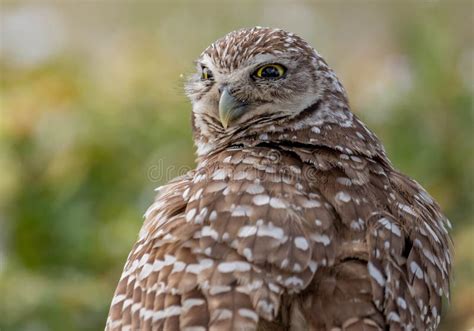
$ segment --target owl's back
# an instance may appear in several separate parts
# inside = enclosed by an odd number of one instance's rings
[[[155,203],[149,209],[138,241],[131,253],[115,295],[107,326],[111,330],[124,328],[139,329],[228,330],[232,329],[287,330],[386,330],[433,330],[439,322],[442,295],[448,293],[450,260],[448,236],[444,225],[446,221],[436,204],[418,184],[395,171],[384,161],[322,147],[260,144],[256,146],[229,148],[202,161],[197,169],[163,187]]]

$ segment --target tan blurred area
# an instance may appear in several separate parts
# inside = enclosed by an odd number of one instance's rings
[[[103,330],[110,301],[124,263],[142,222],[141,216],[154,197],[154,188],[193,167],[194,159],[190,120],[190,106],[182,90],[185,77],[194,70],[194,60],[209,43],[235,29],[257,25],[283,28],[301,35],[319,51],[336,71],[348,91],[353,110],[378,134],[395,166],[420,182],[438,201],[452,222],[455,252],[455,268],[450,302],[446,302],[441,331],[474,330],[474,132],[474,2],[470,1],[252,1],[178,1],[172,2],[91,0],[0,1],[0,330],[36,331],[51,330]]]

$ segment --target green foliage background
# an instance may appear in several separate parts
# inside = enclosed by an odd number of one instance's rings
[[[109,304],[124,262],[140,228],[143,213],[154,197],[153,188],[192,167],[194,160],[190,123],[190,106],[182,91],[183,75],[193,71],[193,61],[208,44],[226,33],[239,27],[259,25],[281,27],[300,34],[319,50],[337,72],[348,90],[353,109],[382,139],[395,166],[416,179],[436,198],[452,221],[456,258],[452,298],[441,330],[466,330],[474,328],[474,260],[473,166],[474,14],[473,2],[410,1],[396,2],[357,1],[335,2],[185,2],[77,1],[49,2],[1,1],[0,28],[0,330],[98,330],[103,328]]]

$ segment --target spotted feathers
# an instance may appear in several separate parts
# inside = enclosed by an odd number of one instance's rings
[[[139,237],[128,258],[113,298],[106,326],[106,330],[318,330],[346,331],[369,330],[435,330],[439,324],[443,297],[449,297],[449,284],[452,261],[451,245],[448,233],[451,224],[442,214],[438,205],[419,184],[393,169],[378,138],[350,111],[345,91],[335,75],[318,53],[299,37],[279,29],[253,28],[236,31],[212,44],[201,56],[221,70],[214,78],[229,80],[234,72],[245,72],[245,66],[260,56],[282,57],[287,61],[296,61],[295,70],[301,70],[304,84],[299,90],[292,85],[280,87],[289,93],[283,96],[274,91],[274,103],[262,105],[264,98],[256,98],[261,108],[255,108],[237,125],[224,130],[216,115],[218,88],[197,82],[187,91],[193,102],[193,124],[198,157],[196,169],[160,188],[156,200],[147,211]],[[253,96],[249,94],[246,100],[250,103]]]

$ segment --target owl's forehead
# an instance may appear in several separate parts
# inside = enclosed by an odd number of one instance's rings
[[[316,53],[310,45],[300,37],[292,33],[280,29],[270,28],[255,27],[250,29],[243,29],[232,32],[210,45],[201,55],[201,59],[208,58],[212,61],[214,65],[219,66],[221,69],[231,71],[250,61],[258,56],[267,55],[291,57],[315,57]]]

